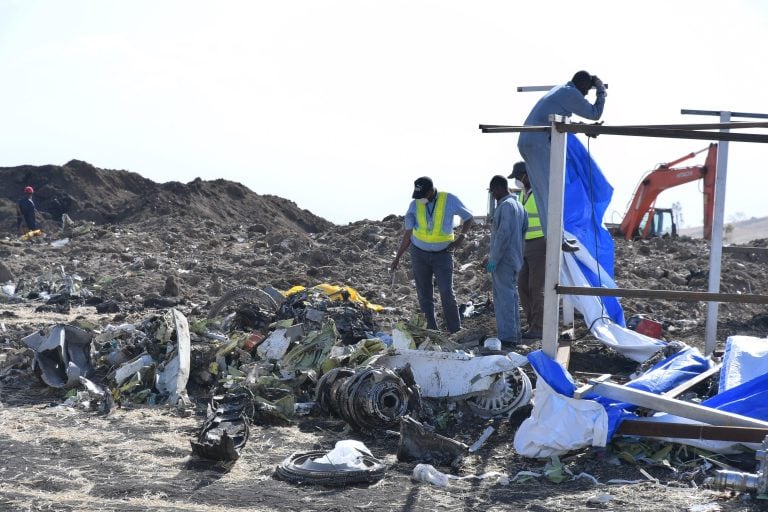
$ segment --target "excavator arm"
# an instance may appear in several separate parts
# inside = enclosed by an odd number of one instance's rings
[[[713,143],[708,147],[668,163],[659,165],[656,169],[647,174],[639,184],[634,194],[629,208],[619,228],[620,232],[627,240],[631,240],[639,234],[642,238],[646,238],[650,229],[656,199],[661,192],[670,188],[703,178],[704,237],[709,240],[711,236],[714,208],[714,190],[717,171],[717,144]],[[703,152],[708,151],[704,164],[699,166],[679,167],[674,166]],[[643,233],[637,233],[643,219],[647,219]]]

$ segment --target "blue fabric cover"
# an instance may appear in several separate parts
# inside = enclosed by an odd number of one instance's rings
[[[563,222],[564,228],[576,237],[612,280],[614,276],[614,240],[604,226],[602,220],[612,198],[613,188],[606,179],[599,167],[576,136],[569,133],[567,139],[566,164]],[[617,297],[599,297],[605,307],[606,313],[617,325],[625,327],[624,313]],[[577,260],[580,269],[593,287],[601,287],[605,286],[594,272]]]
[[[712,363],[695,348],[688,348],[670,356],[655,365],[643,375],[625,385],[629,388],[637,389],[657,394],[661,394],[676,387],[680,384],[709,369]],[[541,349],[528,354],[528,360],[541,378],[558,393],[568,397],[573,397],[576,386],[572,378],[559,363],[549,358]],[[768,391],[750,388],[739,394],[731,393],[760,379],[753,380],[702,403],[715,408],[707,402],[722,404],[722,411],[739,412],[735,409],[746,410],[738,400],[746,393],[762,401],[759,406],[751,406],[750,409],[759,409],[768,419]],[[591,394],[584,396],[584,399],[592,399],[602,404],[608,415],[609,429],[608,440],[612,437],[622,419],[634,416],[633,412],[637,407],[631,404],[615,402],[610,399]],[[768,376],[761,378],[763,386],[768,380]],[[751,413],[738,412],[747,416],[756,417]],[[714,400],[725,395],[729,395],[719,401]]]

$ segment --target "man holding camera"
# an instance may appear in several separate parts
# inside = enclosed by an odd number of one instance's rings
[[[602,80],[586,71],[578,71],[568,83],[554,87],[537,102],[524,122],[525,126],[550,126],[549,116],[553,114],[568,117],[574,114],[589,120],[599,120],[603,112],[606,95],[606,91]],[[521,132],[518,141],[518,148],[526,164],[529,178],[537,204],[542,228],[545,236],[547,232],[550,159],[550,133],[538,131],[533,132]],[[590,103],[585,97],[593,86],[596,90],[596,97],[594,103]],[[577,250],[578,248],[565,241],[563,249],[569,251]]]

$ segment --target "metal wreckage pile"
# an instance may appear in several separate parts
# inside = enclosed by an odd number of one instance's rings
[[[457,341],[426,328],[422,317],[397,323],[388,334],[376,325],[376,312],[383,308],[367,301],[352,288],[322,284],[312,288],[296,287],[283,293],[272,288],[238,287],[227,292],[209,309],[207,318],[190,321],[176,308],[154,315],[137,324],[110,325],[102,329],[60,324],[24,337],[22,341],[34,353],[32,368],[49,387],[68,389],[67,402],[107,415],[113,407],[127,404],[168,405],[190,416],[195,408],[188,394],[208,400],[206,418],[191,446],[197,456],[218,461],[236,461],[248,440],[251,425],[288,424],[297,415],[317,413],[339,416],[354,430],[365,435],[400,427],[399,460],[455,465],[471,447],[438,434],[423,420],[434,418],[434,407],[424,407],[433,398],[437,408],[461,400],[479,418],[510,415],[531,400],[531,382],[520,367],[528,361],[520,354],[493,352],[481,355],[465,350]],[[376,481],[384,476],[385,466],[358,441],[348,441],[327,453],[293,453],[276,470],[276,476],[292,482],[331,485]]]

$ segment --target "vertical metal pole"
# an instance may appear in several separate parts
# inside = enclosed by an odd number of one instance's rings
[[[551,129],[551,145],[549,177],[549,189],[547,227],[545,268],[543,330],[542,335],[542,349],[551,359],[556,359],[567,367],[568,353],[564,354],[565,360],[558,356],[559,340],[559,299],[556,289],[560,275],[563,223],[564,180],[566,152],[566,133],[559,132],[555,129],[554,122],[567,122],[567,119],[557,116],[550,116],[550,121],[553,122]]]
[[[561,296],[562,312],[562,322],[563,326],[572,329],[575,327],[575,308],[573,303],[569,300]]]
[[[710,247],[710,254],[708,291],[718,293],[720,288],[722,249],[723,241],[724,209],[726,186],[728,150],[729,144],[727,140],[719,141],[717,161],[717,176],[715,184],[714,211],[714,217],[712,225],[712,233]],[[717,321],[719,302],[707,302],[707,309],[706,327],[705,336],[705,355],[711,355],[716,346]],[[720,115],[720,123],[730,123],[731,113],[723,111]],[[729,128],[722,128],[720,132],[729,132]]]

